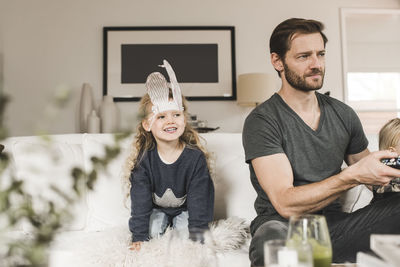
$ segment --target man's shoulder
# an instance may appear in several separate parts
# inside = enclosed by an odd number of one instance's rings
[[[340,100],[324,94],[321,94],[317,92],[317,95],[323,104],[333,106],[333,108],[338,108],[348,110],[352,110],[352,108],[348,105]]]
[[[356,115],[354,109],[347,104],[335,98],[325,95],[317,93],[321,103],[325,108],[326,113],[331,113],[333,112],[343,118],[354,118]]]
[[[270,118],[274,117],[276,109],[279,104],[279,100],[276,94],[275,94],[268,99],[254,108],[249,114],[246,119],[247,120],[257,118]]]

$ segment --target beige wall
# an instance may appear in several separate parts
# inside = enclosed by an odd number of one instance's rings
[[[7,112],[7,121],[12,135],[30,135],[45,127],[51,133],[76,133],[76,113],[82,82],[88,82],[93,86],[95,99],[98,105],[102,95],[102,26],[151,26],[170,25],[174,26],[193,25],[233,25],[236,29],[236,52],[237,74],[252,72],[274,72],[269,62],[268,49],[268,39],[274,27],[283,20],[292,17],[313,18],[325,22],[328,39],[327,74],[323,91],[331,90],[333,97],[343,99],[341,62],[339,12],[339,7],[360,7],[399,8],[400,4],[399,0],[284,0],[278,1],[256,0],[204,0],[200,1],[184,0],[55,0],[0,0],[0,56],[4,61],[0,65],[4,79],[4,91],[13,98]],[[208,121],[210,126],[220,126],[223,132],[241,132],[243,121],[250,109],[237,106],[235,101],[190,102],[189,110],[200,118]],[[46,105],[51,97],[60,88],[70,88],[73,93],[73,101],[54,118],[45,118],[49,112]],[[137,108],[137,102],[117,103],[122,113],[123,126],[127,126],[135,115]],[[50,123],[43,123],[44,119],[53,121]]]

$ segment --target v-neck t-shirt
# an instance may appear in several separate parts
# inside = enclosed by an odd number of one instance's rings
[[[294,181],[294,187],[320,181],[339,173],[346,155],[360,153],[368,147],[368,141],[365,135],[359,118],[351,107],[331,97],[315,92],[321,113],[318,126],[315,131],[303,121],[299,115],[287,105],[277,92],[269,99],[255,108],[246,119],[243,131],[243,143],[246,161],[249,165],[251,181],[258,195],[255,202],[255,208],[258,215],[252,224],[252,232],[265,221],[274,219],[285,221],[276,211],[258,181],[251,163],[251,159],[280,153],[284,153],[288,158],[292,168]],[[324,209],[340,209],[340,202],[336,201],[329,205]]]

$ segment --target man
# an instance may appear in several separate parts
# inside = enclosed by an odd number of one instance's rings
[[[243,132],[243,145],[250,170],[252,183],[258,195],[254,205],[258,215],[251,224],[252,241],[250,247],[249,255],[253,266],[263,266],[263,244],[267,239],[286,238],[288,218],[292,215],[315,213],[325,215],[331,235],[334,262],[355,261],[356,251],[369,250],[369,234],[374,233],[400,233],[400,193],[392,198],[379,201],[353,213],[343,213],[338,199],[342,193],[359,184],[374,185],[385,185],[395,177],[400,177],[400,171],[382,164],[380,159],[398,157],[397,153],[382,151],[370,153],[367,148],[368,143],[357,115],[350,107],[339,101],[315,91],[322,87],[325,71],[325,47],[327,39],[323,32],[323,24],[317,21],[293,18],[284,21],[275,28],[270,39],[271,63],[283,81],[280,90],[269,99],[254,109],[246,119]],[[349,168],[340,170],[344,159]]]

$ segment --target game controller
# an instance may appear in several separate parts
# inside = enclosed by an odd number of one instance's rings
[[[400,156],[396,158],[386,158],[381,160],[382,163],[393,168],[400,169]]]

